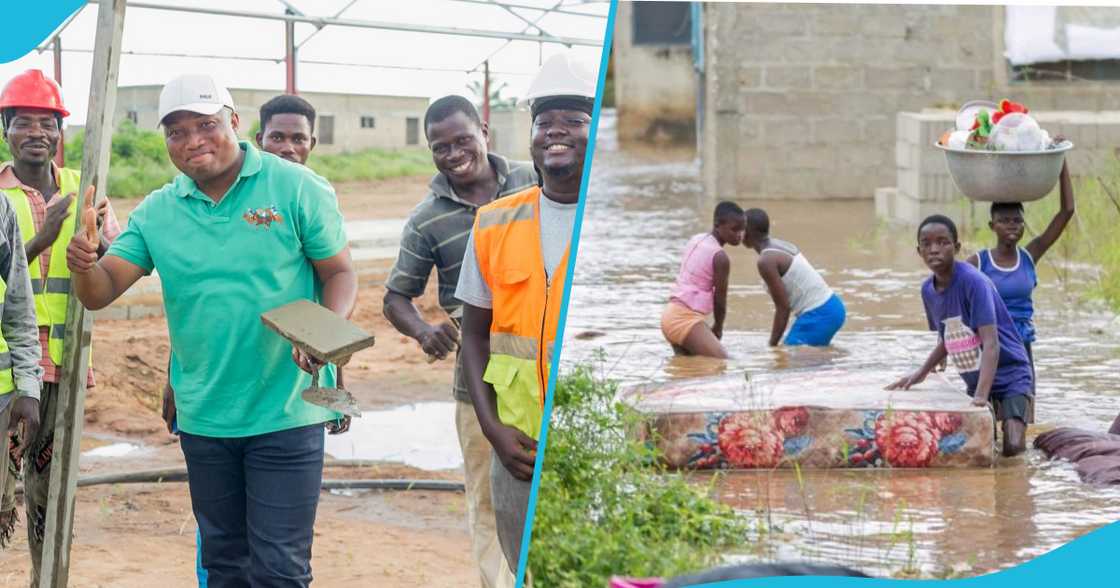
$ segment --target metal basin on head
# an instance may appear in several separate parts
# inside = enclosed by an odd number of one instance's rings
[[[1050,150],[1021,152],[952,149],[937,142],[933,145],[944,152],[948,169],[954,183],[960,192],[972,200],[994,202],[1023,202],[1041,199],[1051,192],[1057,183],[1066,153],[1073,148],[1073,142],[1065,141]]]

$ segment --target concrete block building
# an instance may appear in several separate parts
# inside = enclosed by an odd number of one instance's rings
[[[300,94],[316,108],[318,118],[315,131],[318,138],[317,153],[335,153],[373,148],[393,149],[425,146],[422,125],[423,115],[429,103],[428,97],[408,97],[335,93],[304,92]],[[118,125],[125,119],[131,120],[141,128],[155,129],[157,125],[158,99],[162,86],[156,85],[119,87],[113,125]],[[260,90],[231,88],[230,91],[239,112],[244,136],[257,120],[260,106],[281,92],[274,90]]]
[[[1062,60],[1062,50],[1073,52],[1076,42],[1066,34],[1076,27],[1094,30],[1099,38],[1120,33],[1120,8],[1050,7],[1051,29],[1026,29],[1012,7],[996,6],[624,2],[618,7],[614,51],[620,140],[641,140],[674,125],[692,125],[707,192],[744,199],[867,199],[880,187],[899,187],[900,172],[919,192],[918,184],[945,187],[934,179],[916,180],[913,167],[902,167],[900,113],[919,114],[930,109],[954,109],[966,100],[1010,98],[1062,120],[1072,117],[1068,136],[1078,144],[1078,165],[1106,162],[1120,143],[1106,138],[1114,133],[1110,111],[1120,111],[1120,60],[1106,56]],[[655,43],[637,42],[635,35],[653,11],[666,18],[667,4],[676,4],[676,26],[661,24],[659,30],[692,31],[690,36],[661,35]],[[1022,47],[1053,47],[1052,55],[1019,56]]]

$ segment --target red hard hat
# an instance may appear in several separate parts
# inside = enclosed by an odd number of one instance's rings
[[[55,81],[45,76],[42,71],[35,69],[30,69],[15,76],[6,84],[0,94],[0,110],[8,108],[38,108],[58,112],[62,117],[66,117],[70,114],[63,105],[61,89]]]

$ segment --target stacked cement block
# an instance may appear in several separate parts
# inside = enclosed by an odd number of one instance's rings
[[[969,202],[956,188],[948,172],[943,153],[933,146],[944,131],[955,126],[955,111],[943,110],[916,112],[899,112],[896,117],[896,138],[894,152],[897,182],[895,187],[877,189],[874,193],[877,217],[898,223],[915,224],[926,216],[936,213],[946,214],[958,221],[972,218]]]
[[[1004,10],[1003,6],[905,5],[847,5],[779,3],[705,3],[703,24],[705,48],[704,122],[700,139],[702,172],[706,190],[715,197],[733,194],[742,199],[868,198],[877,187],[894,184],[898,112],[957,106],[971,99],[1008,97],[1039,111],[1074,109],[1097,112],[1120,110],[1120,94],[1112,81],[1064,81],[1008,82],[1008,67],[1003,56]],[[1120,8],[1099,8],[1103,20],[1120,17]],[[909,174],[908,185],[917,192],[927,189],[913,186],[922,175]],[[631,63],[615,62],[616,71],[626,71]],[[948,185],[932,188],[944,194]]]
[[[943,153],[933,146],[943,132],[955,126],[955,111],[928,110],[921,112],[899,112],[896,119],[897,135],[895,145],[896,186],[876,189],[874,193],[877,217],[894,223],[915,224],[929,214],[943,213],[960,222],[970,223],[986,219],[988,204],[971,202],[958,192],[949,175]],[[1068,154],[1070,171],[1075,176],[1106,174],[1110,166],[1114,165],[1120,152],[1120,111],[1049,111],[1031,113],[1052,136],[1063,136],[1075,143],[1075,149]]]

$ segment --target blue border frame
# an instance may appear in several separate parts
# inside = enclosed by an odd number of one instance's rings
[[[515,585],[519,588],[523,586],[531,540],[537,498],[546,446],[560,359],[572,284],[578,256],[578,248],[591,173],[606,77],[612,46],[615,19],[618,0],[612,0],[606,24],[590,133],[584,164],[583,177],[575,219],[561,310],[557,328],[557,338],[552,357],[550,374],[542,416],[543,422],[528,504],[526,521],[523,533]]]
[[[4,43],[0,47],[0,63],[8,63],[19,59],[30,53],[72,14],[81,9],[87,4],[85,0],[52,0],[38,3],[24,2],[15,2],[5,8],[6,15],[12,21],[18,21],[19,25],[7,27]]]

